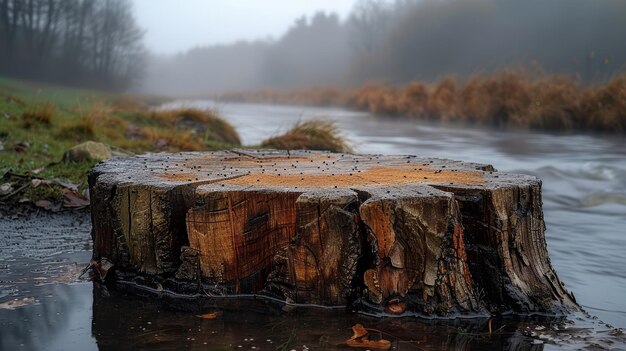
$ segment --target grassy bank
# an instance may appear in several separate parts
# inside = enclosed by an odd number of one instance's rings
[[[154,111],[151,107],[163,102],[162,98],[132,97],[93,91],[80,90],[0,78],[0,170],[5,179],[0,181],[4,189],[0,195],[0,201],[32,201],[44,199],[57,202],[63,200],[63,188],[70,184],[75,185],[77,194],[82,196],[86,183],[86,174],[96,161],[92,160],[73,162],[64,161],[64,155],[71,147],[86,141],[95,141],[107,144],[116,154],[130,154],[151,151],[177,151],[208,150],[240,146],[239,137],[235,129],[213,112],[188,109],[169,111]],[[20,193],[12,194],[11,189],[19,190],[25,180],[33,182]]]
[[[162,98],[121,95],[17,81],[0,77],[0,178],[0,213],[19,202],[32,203],[47,209],[60,209],[64,207],[85,207],[88,203],[86,188],[87,173],[97,161],[93,159],[71,159],[69,151],[75,146],[88,141],[99,142],[110,154],[129,155],[146,152],[171,152],[225,149],[242,146],[237,131],[214,111],[183,108],[165,111],[152,108],[164,102]],[[259,147],[268,148],[327,150],[347,153],[350,149],[331,122],[310,121],[298,124],[284,134],[269,138]]]
[[[521,71],[507,71],[489,75],[473,77],[462,82],[450,77],[432,84],[417,81],[402,87],[393,87],[382,84],[369,84],[353,91],[333,88],[324,88],[284,91],[276,91],[268,89],[245,93],[229,93],[222,96],[223,100],[238,102],[255,102],[344,107],[385,116],[396,116],[406,118],[487,125],[505,128],[522,128],[561,131],[589,131],[615,133],[626,133],[626,74],[619,75],[606,83],[586,86],[571,78],[560,76],[536,77]]]

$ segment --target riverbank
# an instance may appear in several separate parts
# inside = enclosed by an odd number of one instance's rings
[[[179,109],[171,111],[158,111],[153,108],[168,100],[163,98],[132,96],[87,90],[73,89],[50,85],[0,78],[0,177],[0,203],[8,204],[24,203],[50,209],[77,199],[87,200],[86,186],[87,172],[101,159],[118,155],[131,155],[136,153],[166,151],[170,152],[219,149],[240,146],[239,136],[234,128],[218,116],[216,112],[207,110]]]
[[[397,87],[376,83],[369,84],[357,89],[320,88],[285,90],[264,89],[255,91],[226,93],[218,97],[221,101],[340,107],[367,112],[380,116],[388,116],[418,121],[438,121],[444,123],[493,126],[503,129],[523,129],[570,132],[595,132],[622,134],[626,131],[626,74],[619,75],[607,82],[594,85],[583,85],[575,79],[564,76],[534,76],[521,71],[505,71],[499,73],[477,76],[461,81],[448,77],[434,83],[416,81],[406,86]]]
[[[68,88],[37,83],[0,78],[0,178],[0,213],[28,213],[32,206],[54,211],[88,206],[89,202],[86,186],[87,173],[98,161],[114,156],[123,156],[149,152],[205,151],[241,147],[241,140],[235,128],[220,116],[216,108],[159,108],[169,100],[159,97],[134,96]],[[304,123],[294,123],[292,128],[281,135],[268,136],[255,147],[324,150],[336,152],[350,152],[350,145],[340,136],[332,121],[308,121]]]

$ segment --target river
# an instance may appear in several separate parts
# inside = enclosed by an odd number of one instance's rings
[[[613,324],[626,327],[626,137],[554,134],[524,131],[505,131],[475,127],[448,127],[402,119],[380,118],[363,113],[343,110],[287,106],[248,105],[193,101],[176,104],[204,108],[217,108],[237,129],[246,145],[256,145],[266,138],[280,133],[298,121],[314,118],[335,120],[342,134],[349,139],[359,153],[390,154],[402,154],[470,161],[491,164],[500,171],[535,175],[543,180],[543,196],[548,246],[553,265],[568,288],[574,292],[578,302],[595,315]]]
[[[540,341],[529,336],[535,330],[566,328],[568,322],[561,319],[498,319],[493,328],[501,332],[485,337],[486,321],[424,321],[374,320],[344,312],[299,310],[285,312],[283,308],[264,301],[246,301],[168,303],[130,296],[83,281],[63,285],[63,277],[90,260],[89,217],[85,214],[76,214],[59,221],[42,214],[27,225],[16,219],[0,218],[0,302],[13,298],[34,297],[38,303],[15,310],[0,310],[0,349],[73,349],[77,350],[135,348],[170,349],[175,346],[187,349],[205,349],[211,344],[217,349],[325,349],[350,336],[350,326],[356,322],[367,323],[389,333],[396,349],[433,349],[450,350],[497,349],[540,350],[560,347],[547,337]],[[552,262],[561,279],[590,314],[615,327],[626,327],[626,159],[626,138],[621,137],[497,130],[477,127],[445,126],[401,119],[385,118],[340,109],[224,103],[208,101],[180,101],[163,107],[185,106],[216,109],[237,128],[245,145],[258,145],[261,140],[280,133],[298,121],[313,118],[335,120],[341,132],[359,153],[406,154],[488,163],[502,171],[531,174],[543,179],[543,196],[548,248]],[[193,315],[219,308],[225,314],[216,320],[203,320]],[[594,324],[593,319],[576,317],[579,324]],[[591,326],[597,331],[609,328],[603,324]],[[25,232],[34,233],[36,239],[24,239]],[[46,242],[51,237],[56,238],[53,243]]]

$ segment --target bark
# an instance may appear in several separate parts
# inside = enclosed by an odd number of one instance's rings
[[[346,155],[314,152],[235,150],[209,153],[156,154],[109,160],[96,166],[90,175],[95,260],[107,258],[124,277],[134,274],[156,280],[190,281],[198,284],[198,289],[219,294],[258,294],[276,297],[289,303],[343,306],[374,313],[435,315],[518,312],[564,313],[578,308],[571,294],[562,286],[550,264],[544,234],[545,229],[541,205],[541,181],[531,176],[498,173],[489,165],[405,156]]]

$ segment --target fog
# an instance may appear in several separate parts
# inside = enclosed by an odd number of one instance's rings
[[[586,83],[604,81],[625,68],[626,48],[622,43],[626,32],[626,2],[619,0],[553,0],[549,1],[481,0],[431,0],[415,1],[407,0],[389,1],[361,0],[356,2],[347,15],[340,16],[330,12],[320,12],[295,19],[282,36],[271,39],[244,38],[230,44],[199,46],[175,55],[156,55],[150,57],[141,91],[160,94],[201,95],[228,91],[267,88],[281,89],[317,86],[356,86],[369,81],[379,81],[391,84],[403,84],[413,80],[434,81],[450,75],[462,79],[471,75],[496,71],[511,67],[524,67],[528,72],[566,74]],[[234,26],[246,26],[246,23],[233,23]],[[212,33],[206,33],[208,43]]]
[[[42,82],[50,82],[76,86],[110,90],[123,90],[140,85],[146,56],[143,41],[143,30],[137,26],[129,0],[0,0],[0,75]]]
[[[284,89],[327,86],[356,87],[372,80],[398,86],[416,80],[431,82],[449,76],[462,80],[469,76],[520,67],[533,74],[565,74],[583,83],[604,82],[625,68],[626,1],[620,0],[339,0],[307,0],[256,2],[241,0],[230,2],[147,0],[0,0],[0,75],[93,88],[170,95],[205,96],[222,92],[255,90],[263,88]]]
[[[342,18],[347,17],[356,0],[273,0],[269,1],[235,0],[208,1],[204,0],[132,0],[133,7],[139,25],[146,29],[145,44],[154,54],[174,54],[186,51],[194,47],[205,45],[228,44],[244,39],[251,40],[270,38],[277,38],[285,34],[290,24],[297,18],[303,15],[311,15],[318,11],[334,12]]]
[[[201,94],[237,90],[246,90],[264,87],[289,88],[312,85],[340,84],[349,71],[351,51],[348,45],[348,35],[345,27],[336,15],[319,13],[309,19],[303,17],[296,21],[286,34],[277,40],[240,41],[229,45],[221,45],[194,48],[185,53],[172,56],[152,57],[143,86],[144,91],[152,93],[171,94]]]

